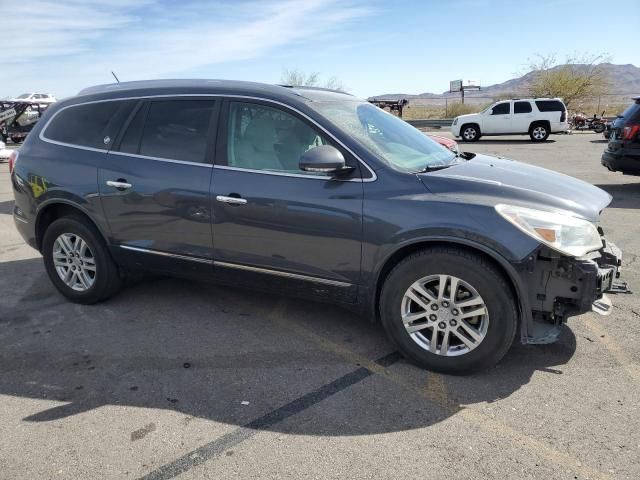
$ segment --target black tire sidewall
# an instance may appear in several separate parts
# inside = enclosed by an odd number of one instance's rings
[[[549,128],[547,125],[541,124],[533,124],[531,128],[529,134],[532,141],[537,142],[542,142],[547,140],[550,134]],[[539,127],[544,128],[545,132],[545,136],[544,137],[540,139],[534,138],[533,133],[534,130]]]
[[[464,141],[469,142],[473,142],[477,141],[480,137],[480,132],[479,128],[475,125],[464,125],[462,129],[462,133],[461,137]],[[464,130],[471,128],[475,130],[476,134],[474,138],[472,139],[466,139],[464,136]]]
[[[386,280],[381,297],[380,311],[383,325],[387,333],[398,346],[401,352],[422,367],[446,373],[461,374],[469,373],[492,366],[502,358],[512,344],[517,327],[517,313],[513,297],[503,277],[495,270],[486,268],[484,264],[468,261],[465,257],[443,253],[430,252],[429,254],[413,257],[397,266]],[[455,357],[446,357],[430,353],[419,346],[409,335],[403,325],[400,310],[402,298],[410,285],[417,280],[432,274],[447,274],[455,276],[467,282],[477,290],[484,300],[489,313],[489,324],[486,336],[480,345],[467,354]]]
[[[120,279],[115,265],[100,234],[93,228],[80,219],[72,217],[64,217],[53,222],[47,229],[43,237],[42,250],[45,267],[50,278],[59,292],[73,302],[85,304],[91,304],[103,300],[115,292],[120,286]],[[59,276],[53,262],[53,245],[56,239],[63,233],[76,234],[86,242],[93,255],[96,265],[96,274],[94,283],[89,289],[83,292],[76,291],[67,286]]]

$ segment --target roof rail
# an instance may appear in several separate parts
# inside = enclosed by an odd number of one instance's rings
[[[303,90],[312,90],[323,91],[342,94],[353,96],[353,95],[347,92],[335,89],[326,88],[313,86],[304,86],[285,84],[276,84],[276,85],[287,88]]]

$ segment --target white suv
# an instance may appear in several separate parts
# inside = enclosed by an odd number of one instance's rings
[[[453,135],[467,141],[477,141],[482,135],[499,135],[528,134],[534,142],[538,142],[546,140],[550,134],[567,131],[569,127],[567,120],[567,110],[561,99],[539,98],[535,99],[514,99],[497,102],[479,113],[464,115],[455,118],[451,128]]]

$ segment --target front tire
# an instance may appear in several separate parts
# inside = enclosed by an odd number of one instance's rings
[[[464,125],[461,129],[460,134],[463,140],[469,142],[473,142],[479,140],[481,134],[478,126],[474,125]]]
[[[493,366],[506,354],[514,339],[517,327],[517,313],[515,301],[510,287],[504,277],[492,263],[480,256],[462,249],[450,247],[432,247],[413,254],[401,261],[390,273],[383,286],[380,302],[381,319],[385,330],[402,354],[423,368],[448,374],[466,374]]]
[[[118,269],[108,251],[106,244],[97,229],[85,219],[78,217],[62,217],[49,225],[44,235],[42,246],[45,267],[52,282],[59,292],[73,302],[83,304],[92,304],[107,299],[120,289],[122,282]]]

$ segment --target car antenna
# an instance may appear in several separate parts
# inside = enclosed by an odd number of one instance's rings
[[[117,83],[121,83],[120,82],[118,78],[114,72],[112,70],[111,72]]]

